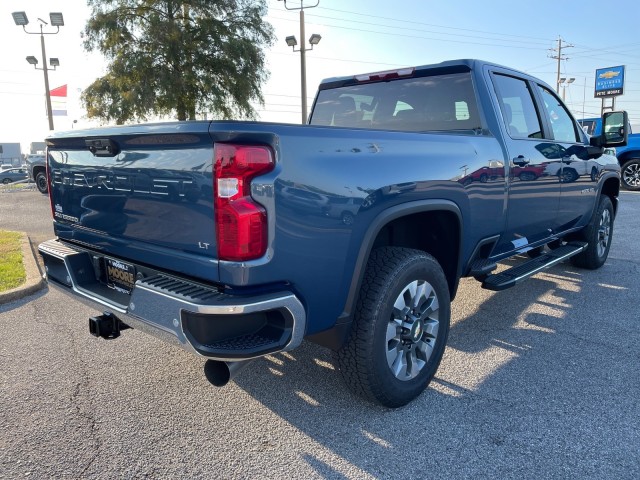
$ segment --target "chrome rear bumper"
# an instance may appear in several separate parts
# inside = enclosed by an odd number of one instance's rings
[[[39,245],[39,251],[44,260],[47,279],[50,286],[74,297],[92,308],[110,312],[127,325],[207,358],[225,361],[245,360],[280,351],[292,350],[302,343],[306,327],[306,313],[300,300],[291,292],[272,292],[264,295],[242,296],[225,294],[213,286],[204,285],[185,279],[145,269],[145,274],[138,276],[130,294],[117,291],[107,286],[101,266],[105,258],[103,254],[55,240],[50,240]]]

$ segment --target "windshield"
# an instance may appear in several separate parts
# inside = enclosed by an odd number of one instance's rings
[[[320,91],[310,121],[313,125],[351,127],[420,132],[436,130],[440,131],[471,130],[482,127],[470,72],[425,77],[402,79],[390,81],[346,86]]]

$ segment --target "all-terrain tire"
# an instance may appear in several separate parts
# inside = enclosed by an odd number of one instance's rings
[[[614,213],[612,202],[609,197],[605,195],[601,195],[598,204],[588,225],[579,234],[580,239],[588,242],[588,246],[584,251],[577,255],[571,257],[571,262],[577,267],[589,269],[599,269],[606,261],[610,248],[613,233]]]
[[[384,247],[373,251],[368,262],[360,293],[354,320],[348,341],[336,354],[340,371],[345,382],[354,392],[375,403],[392,408],[403,406],[421,394],[426,388],[435,374],[444,353],[450,322],[450,296],[447,282],[441,267],[433,257],[422,251],[395,247]]]

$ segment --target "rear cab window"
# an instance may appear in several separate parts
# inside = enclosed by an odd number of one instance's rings
[[[406,78],[400,78],[388,81],[349,84],[319,91],[310,120],[311,125],[377,129],[413,132],[438,131],[475,131],[483,127],[477,104],[476,96],[470,71]]]

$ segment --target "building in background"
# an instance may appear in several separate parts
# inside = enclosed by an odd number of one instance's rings
[[[20,167],[23,161],[20,143],[8,143],[0,142],[0,166],[9,165],[13,167]]]
[[[29,148],[29,154],[44,154],[46,147],[46,146],[45,142],[31,142]]]

